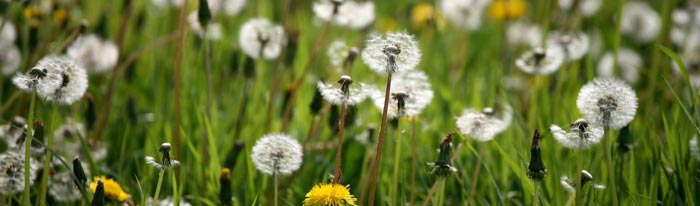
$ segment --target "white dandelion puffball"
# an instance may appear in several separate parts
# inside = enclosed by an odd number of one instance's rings
[[[584,17],[590,17],[597,13],[597,11],[601,8],[602,4],[602,0],[579,0],[577,9],[579,10]],[[574,1],[575,0],[560,0],[558,1],[560,9],[565,10],[570,10],[573,5]]]
[[[633,50],[625,48],[621,48],[618,52],[618,64],[619,72],[624,80],[632,84],[636,83],[639,79],[640,68],[642,67],[643,61],[640,55]],[[598,76],[601,77],[614,77],[614,56],[612,52],[607,52],[600,60],[597,68]]]
[[[543,34],[539,25],[526,23],[521,21],[517,21],[512,23],[508,25],[506,33],[508,43],[512,45],[526,45],[532,47],[536,47],[541,45],[542,37]]]
[[[593,145],[599,143],[602,139],[604,135],[604,129],[600,126],[589,124],[583,119],[579,119],[570,125],[570,129],[568,132],[556,125],[551,125],[550,129],[552,133],[555,140],[565,147],[575,149],[579,148],[583,149],[588,148]]]
[[[700,47],[700,6],[690,6],[688,7],[675,9],[672,14],[672,17],[674,25],[672,29],[670,34],[672,42],[677,46],[683,48],[689,49],[696,48]]]
[[[392,80],[390,97],[387,109],[387,113],[390,118],[409,117],[417,116],[423,109],[429,105],[433,97],[433,92],[427,76],[424,72],[418,70],[415,70],[404,73],[400,73]],[[371,97],[376,107],[381,111],[384,106],[385,94],[374,88],[371,93]]]
[[[449,21],[458,27],[472,30],[476,30],[480,27],[482,19],[483,10],[490,4],[491,0],[442,0],[439,5],[442,12],[447,18]]]
[[[566,33],[562,33],[555,31],[550,33],[547,40],[548,44],[546,45],[556,45],[560,47],[563,51],[565,55],[567,62],[574,61],[582,58],[589,51],[590,45],[590,40],[588,36],[584,33],[580,32]]]
[[[222,13],[229,16],[234,16],[238,14],[244,8],[246,4],[246,0],[208,0],[208,5],[212,13],[216,15],[217,14]]]
[[[506,130],[510,124],[512,117],[512,109],[509,105],[505,105],[505,108],[501,111],[497,112],[488,107],[483,109],[483,111],[478,111],[471,108],[465,110],[460,117],[457,118],[456,124],[461,133],[466,135],[480,142],[485,142],[491,140],[498,134]]]
[[[352,63],[356,57],[359,53],[359,49],[355,47],[351,47],[347,45],[344,41],[340,40],[336,40],[331,43],[328,48],[327,53],[331,63],[331,65],[340,70],[346,63]]]
[[[85,69],[75,63],[70,59],[64,56],[56,57],[49,56],[44,58],[38,63],[36,67],[45,67],[51,72],[53,71],[58,73],[61,77],[61,83],[56,90],[46,93],[42,93],[42,91],[37,91],[38,95],[50,101],[64,105],[69,105],[83,97],[88,85],[87,75]],[[46,62],[43,65],[42,62]]]
[[[67,202],[79,200],[82,196],[81,197],[81,193],[76,185],[70,172],[66,171],[54,174],[49,178],[48,187],[48,191],[51,196],[58,202]]]
[[[26,73],[17,73],[12,80],[15,85],[21,90],[27,92],[35,92],[44,94],[48,94],[58,89],[62,84],[63,78],[57,65],[62,65],[62,60],[54,56],[50,56],[42,59],[36,66]]]
[[[281,134],[268,134],[257,140],[255,145],[253,147],[251,157],[254,164],[257,169],[262,172],[269,175],[278,174],[287,175],[299,169],[302,163],[302,156],[303,154],[301,145],[289,135],[279,133]]]
[[[357,29],[364,28],[372,24],[375,18],[374,6],[374,2],[370,1],[359,2],[348,0],[321,0],[313,3],[313,10],[317,18],[325,22],[330,22],[336,25]]]
[[[421,52],[417,42],[412,35],[405,33],[387,33],[382,36],[374,36],[366,41],[366,47],[362,53],[362,59],[372,70],[380,74],[397,72],[399,73],[412,70],[417,66],[420,61],[421,56]]]
[[[563,63],[565,58],[564,53],[560,47],[554,45],[547,49],[539,48],[539,47],[525,53],[519,58],[515,62],[516,66],[522,71],[526,73],[533,74],[547,75],[553,73],[558,70]]]
[[[253,18],[244,23],[240,30],[239,38],[239,42],[242,49],[248,56],[257,59],[261,58],[269,60],[277,58],[280,54],[286,43],[286,37],[282,26],[275,24],[264,18]]]
[[[623,11],[621,22],[621,31],[622,33],[633,37],[641,43],[648,43],[655,39],[661,30],[662,24],[660,15],[645,2],[633,1],[625,4]]]
[[[20,66],[21,60],[21,54],[19,48],[15,44],[9,43],[0,42],[0,70],[4,76],[8,76],[14,74]]]
[[[577,100],[577,106],[580,112],[589,123],[611,128],[616,129],[620,129],[630,123],[634,118],[637,108],[637,97],[634,91],[628,84],[621,80],[613,78],[596,78],[582,87],[579,92]]]
[[[11,22],[9,20],[7,21],[0,17],[0,22],[4,22],[4,24],[0,30],[0,42],[5,43],[13,43],[16,39],[17,35],[15,27],[15,25]]]
[[[329,102],[335,105],[340,105],[345,104],[349,106],[358,104],[364,100],[368,96],[367,86],[361,83],[353,83],[350,77],[343,75],[339,81],[337,82],[337,86],[333,84],[327,84],[322,81],[317,81],[317,87],[324,99]]]
[[[189,13],[187,20],[188,18],[188,23],[191,28],[199,38],[205,38],[205,36],[207,40],[217,40],[221,39],[223,35],[222,32],[221,24],[214,22],[209,22],[206,27],[206,32],[204,26],[203,28],[199,21],[198,12],[196,11]]]
[[[0,195],[11,195],[20,192],[24,191],[24,187],[25,183],[24,179],[25,177],[25,172],[24,155],[18,152],[7,152],[0,154],[0,176]],[[38,162],[34,159],[30,159],[30,179],[30,184],[33,184],[35,179],[37,175],[37,171],[40,166]]]
[[[117,63],[119,56],[119,51],[116,45],[112,41],[104,40],[93,34],[90,34],[86,36],[81,36],[75,40],[67,50],[66,53],[68,57],[72,58],[75,62],[79,64],[89,72],[95,74],[100,74],[111,70]]]

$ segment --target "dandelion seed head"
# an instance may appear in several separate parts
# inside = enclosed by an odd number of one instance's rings
[[[349,106],[356,105],[363,101],[367,96],[369,87],[361,83],[357,83],[353,84],[352,80],[349,76],[343,75],[339,80],[337,85],[333,84],[327,84],[322,81],[317,82],[317,87],[324,99],[329,102],[335,105],[340,105],[345,104]]]
[[[412,35],[405,33],[386,33],[385,35],[372,37],[366,41],[366,47],[362,53],[362,59],[372,70],[380,74],[394,72],[400,73],[412,70],[417,66],[420,61],[421,56],[421,52],[417,42]]]
[[[589,51],[590,45],[590,40],[588,36],[584,33],[580,32],[564,33],[556,31],[552,31],[548,35],[547,45],[556,45],[560,47],[564,54],[567,62],[578,60],[582,58]]]
[[[562,176],[560,179],[560,183],[565,190],[570,193],[575,193],[576,189],[575,188],[575,184],[574,184],[570,182],[568,177],[566,176]]]
[[[15,73],[19,67],[21,62],[21,54],[18,47],[15,44],[2,42],[0,39],[0,71],[3,75],[7,76],[11,75]]]
[[[348,186],[344,186],[339,184],[327,184],[323,183],[314,186],[306,195],[306,199],[302,202],[304,206],[330,206],[328,205],[337,206],[355,206],[357,200],[350,192]]]
[[[508,43],[512,45],[526,45],[532,47],[536,47],[541,45],[542,37],[542,32],[540,26],[535,24],[531,24],[521,21],[517,21],[509,24],[508,25],[506,33]]]
[[[256,168],[260,171],[266,174],[271,175],[275,174],[288,175],[299,169],[302,163],[302,148],[298,141],[288,135],[279,133],[281,134],[268,134],[257,140],[255,145],[253,147],[251,157]]]
[[[458,27],[473,30],[475,30],[479,28],[481,24],[483,12],[486,6],[488,6],[491,2],[491,0],[441,0],[440,3],[440,8],[442,12],[447,18],[449,21]]]
[[[246,0],[208,0],[208,4],[210,9],[213,14],[217,14],[222,13],[229,16],[234,16],[240,13],[245,6],[246,4]]]
[[[94,34],[91,34],[78,37],[66,51],[67,56],[84,68],[88,70],[88,72],[95,74],[101,74],[111,70],[117,63],[119,55],[119,51],[116,45],[111,41],[102,39]]]
[[[342,26],[354,29],[360,29],[368,26],[375,20],[374,2],[370,1],[366,1],[362,2],[349,0],[321,0],[313,3],[313,10],[317,18],[325,22],[330,22],[335,25]]]
[[[240,30],[239,39],[239,43],[243,51],[249,56],[256,59],[262,58],[269,60],[277,58],[286,44],[287,41],[283,27],[279,25],[275,24],[264,18],[252,18],[243,24]]]
[[[414,70],[399,74],[391,81],[391,96],[389,100],[389,104],[387,110],[387,115],[392,118],[409,117],[413,117],[419,115],[425,107],[429,105],[433,97],[433,92],[427,76],[423,71],[415,70]],[[370,91],[370,95],[375,105],[380,111],[383,110],[385,94],[376,89]]]
[[[79,200],[82,197],[80,192],[73,179],[72,175],[68,172],[60,172],[55,174],[54,174],[49,178],[48,189],[49,194],[58,202],[67,202]]]
[[[578,94],[577,103],[577,107],[588,123],[593,124],[610,127],[614,129],[620,129],[630,123],[634,117],[637,109],[637,96],[630,86],[621,80],[612,78],[596,78],[582,87]]]
[[[525,73],[545,75],[553,73],[558,70],[564,61],[564,53],[558,46],[554,46],[546,49],[539,47],[527,52],[517,59],[515,63],[518,68]]]
[[[565,147],[575,149],[584,149],[596,144],[600,142],[604,135],[604,131],[602,127],[595,125],[589,124],[583,119],[579,119],[570,125],[569,131],[566,131],[556,125],[551,125],[550,129],[552,133],[555,140]]]
[[[618,52],[618,66],[621,75],[624,80],[630,83],[636,83],[639,79],[639,71],[643,64],[643,61],[640,55],[633,50],[625,48],[621,48]],[[614,56],[612,52],[607,52],[600,60],[597,69],[599,77],[614,77]]]
[[[637,1],[633,1],[631,2],[627,2],[624,7],[621,19],[621,24],[620,29],[622,33],[634,37],[639,43],[646,43],[650,42],[656,38],[660,32],[662,27],[661,16],[645,2]]]
[[[6,44],[12,44],[15,42],[17,35],[16,29],[14,24],[8,20],[6,20],[0,17],[0,22],[4,22],[4,24],[0,30],[0,43]]]
[[[681,53],[681,58],[683,61],[691,86],[696,87],[696,88],[700,87],[700,47],[696,50],[686,50],[682,55]],[[681,68],[679,66],[676,62],[672,60],[672,65],[674,72],[677,76],[682,76]]]
[[[584,17],[592,17],[601,8],[602,4],[602,0],[579,0],[577,10],[579,10]],[[574,1],[575,0],[560,0],[558,1],[560,9],[566,11],[570,10],[573,5]]]
[[[204,27],[200,24],[198,15],[197,10],[189,14],[187,19],[190,27],[195,33],[199,38],[205,38],[205,36],[207,40],[219,40],[223,37],[222,31],[221,24],[214,22],[209,22],[206,27],[206,32]],[[208,0],[211,1],[213,0]]]
[[[458,116],[456,123],[461,133],[466,135],[480,142],[485,142],[491,140],[498,134],[506,130],[510,124],[512,117],[512,109],[509,105],[505,105],[502,111],[496,112],[489,108],[482,111],[478,111],[471,108],[465,110],[459,118]]]
[[[341,71],[342,67],[346,64],[352,63],[356,57],[359,53],[359,49],[355,47],[351,47],[347,45],[343,40],[337,40],[332,42],[328,48],[327,53],[330,60],[332,66],[336,68],[337,71]]]
[[[86,71],[80,66],[76,64],[69,58],[65,56],[46,56],[39,61],[38,64],[25,74],[17,74],[13,79],[13,83],[19,88],[27,92],[36,91],[39,96],[49,101],[64,105],[69,105],[81,98],[87,89],[88,83]]]
[[[0,176],[0,195],[12,195],[24,191],[25,182],[24,180],[25,176],[25,172],[24,155],[18,151],[10,151],[0,154]],[[32,158],[30,161],[29,171],[30,177],[30,184],[33,184],[35,179],[37,175],[37,171],[40,167],[40,165],[37,161]]]

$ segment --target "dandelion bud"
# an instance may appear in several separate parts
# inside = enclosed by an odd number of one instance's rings
[[[294,60],[296,56],[298,45],[299,31],[294,30],[289,32],[288,43],[285,49],[284,57],[285,61],[284,61],[287,68],[293,68]]]
[[[76,178],[75,180],[75,184],[82,190],[84,190],[87,185],[87,179],[88,181],[86,174],[78,157],[76,156],[73,160],[72,162],[73,166],[73,173]]]
[[[529,178],[536,182],[540,181],[546,176],[547,171],[543,162],[541,153],[540,148],[540,141],[541,137],[539,132],[536,128],[533,138],[532,143],[530,150],[531,154],[531,160],[528,166],[527,174]]]
[[[198,17],[199,23],[204,27],[206,27],[211,19],[212,17],[208,3],[208,0],[199,0]]]
[[[245,62],[244,65],[244,76],[249,79],[255,78],[254,77],[256,72],[254,71],[256,70],[255,59],[249,56],[246,56]]]
[[[343,67],[346,68],[351,68],[356,58],[359,53],[359,49],[356,47],[352,47],[347,54],[347,55],[344,61],[343,62]]]
[[[223,166],[224,167],[234,169],[239,155],[242,151],[244,151],[245,142],[241,141],[236,141],[232,150],[228,152],[225,158]]]
[[[45,135],[45,129],[44,124],[42,120],[37,120],[34,122],[34,126],[33,128],[34,132],[33,136],[38,139],[43,140],[43,139]],[[34,145],[31,146],[34,147]]]
[[[323,105],[323,97],[321,93],[321,90],[315,89],[314,95],[312,99],[311,104],[309,105],[311,113],[314,115],[317,115],[320,111]]]
[[[133,126],[137,125],[138,121],[138,113],[136,104],[135,99],[132,95],[130,95],[127,97],[127,101],[126,108],[127,116],[131,125]]]
[[[622,128],[616,142],[617,150],[620,154],[625,154],[633,149],[633,135],[628,125]]]
[[[96,114],[95,107],[94,98],[91,94],[87,93],[86,92],[85,96],[87,107],[85,111],[85,120],[86,126],[88,131],[92,131],[94,129],[96,121]]]
[[[439,153],[438,158],[436,162],[429,163],[427,164],[433,168],[431,173],[439,177],[446,177],[457,171],[455,167],[452,166],[452,161],[450,155],[452,147],[452,138],[456,133],[452,132],[442,139],[441,143],[439,147]]]
[[[105,204],[105,203],[104,184],[102,180],[98,180],[97,182],[97,186],[94,194],[93,199],[91,203],[91,206],[104,206]]]
[[[219,182],[220,182],[219,200],[221,204],[226,206],[231,205],[233,204],[232,199],[231,183],[230,176],[230,169],[228,168],[222,168],[220,174]]]

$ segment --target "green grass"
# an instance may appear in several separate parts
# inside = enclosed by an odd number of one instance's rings
[[[154,194],[159,171],[145,164],[144,156],[157,156],[161,142],[174,142],[174,131],[180,130],[182,149],[171,152],[181,163],[179,173],[167,170],[160,197],[175,195],[195,205],[218,205],[219,174],[236,142],[246,143],[231,170],[231,182],[235,205],[272,205],[272,179],[255,169],[249,156],[256,139],[267,133],[286,132],[303,143],[314,118],[309,108],[318,79],[334,81],[341,75],[331,68],[325,51],[331,40],[342,39],[361,48],[368,33],[332,26],[296,98],[288,131],[281,131],[285,86],[297,81],[323,28],[315,23],[310,1],[293,1],[286,30],[299,32],[298,49],[290,67],[280,64],[281,78],[269,126],[265,118],[275,61],[256,61],[255,76],[248,78],[244,76],[245,55],[239,50],[238,33],[241,24],[253,17],[266,17],[278,23],[282,21],[283,1],[251,1],[238,16],[217,16],[212,21],[222,23],[224,38],[212,44],[212,114],[206,117],[206,77],[203,58],[204,44],[192,31],[186,34],[182,62],[181,125],[175,126],[174,66],[177,41],[170,41],[144,53],[118,77],[105,130],[99,140],[109,149],[106,159],[90,165],[91,174],[113,176],[139,205]],[[595,76],[598,59],[589,55],[578,61],[565,65],[557,72],[548,76],[525,75],[515,67],[512,61],[529,48],[512,48],[506,65],[502,64],[505,52],[504,23],[485,17],[479,30],[468,32],[449,25],[441,29],[429,27],[419,30],[410,27],[410,6],[423,1],[376,1],[376,21],[395,20],[397,31],[406,31],[415,35],[423,54],[419,68],[427,73],[435,94],[431,104],[417,118],[417,187],[411,188],[411,122],[402,120],[398,128],[388,127],[377,188],[377,205],[404,205],[412,188],[416,190],[416,205],[423,203],[436,180],[425,163],[436,161],[439,141],[450,132],[457,131],[455,120],[466,107],[481,108],[503,102],[513,105],[514,117],[510,127],[490,142],[478,143],[460,135],[454,144],[465,143],[453,164],[459,171],[446,179],[444,185],[444,205],[531,205],[535,187],[526,175],[532,133],[538,128],[542,133],[542,156],[548,173],[540,185],[541,205],[564,205],[571,197],[559,183],[561,176],[575,177],[578,161],[594,176],[594,182],[609,186],[603,143],[581,151],[566,149],[553,140],[548,128],[552,124],[565,125],[580,117],[575,103],[579,88]],[[633,150],[627,154],[613,153],[620,205],[693,205],[700,202],[700,163],[691,157],[688,141],[695,135],[700,135],[700,97],[690,84],[686,70],[679,76],[673,72],[671,61],[680,61],[669,39],[670,26],[666,25],[657,39],[650,44],[639,44],[626,36],[617,36],[615,20],[620,4],[606,2],[597,15],[582,21],[575,30],[602,32],[603,51],[611,51],[619,46],[636,50],[644,59],[639,83],[632,85],[639,98],[639,109],[629,128],[633,138]],[[350,185],[351,193],[362,200],[358,205],[366,205],[371,160],[374,156],[374,143],[365,146],[354,138],[371,128],[377,129],[370,139],[376,142],[382,113],[368,100],[347,111],[356,117],[355,123],[346,125],[341,184]],[[328,115],[321,119],[317,138],[306,145],[302,169],[289,176],[280,177],[280,205],[301,205],[305,195],[315,184],[331,181],[327,176],[333,174],[337,136],[332,130]],[[50,38],[62,43],[83,18],[91,22],[87,32],[95,32],[102,16],[106,16],[104,34],[111,40],[117,39],[123,13],[122,1],[81,1],[71,10],[67,26],[51,37],[56,25],[48,15],[41,18],[37,41],[19,44],[24,58],[21,70],[27,71],[38,58],[34,45],[39,49]],[[122,49],[120,63],[140,49],[177,30],[178,9],[157,9],[148,1],[134,1]],[[69,117],[83,122],[87,102],[83,100],[72,105],[58,108],[59,117],[51,118],[53,104],[38,99],[34,119],[54,120],[46,130],[48,135]],[[562,26],[560,21],[547,17],[557,5],[544,6],[542,1],[528,1],[529,7],[523,19],[544,23],[554,31]],[[382,88],[387,77],[375,74],[358,58],[350,74],[355,82],[373,83]],[[113,74],[91,76],[88,92],[95,97],[98,109],[105,105],[104,98]],[[22,93],[0,116],[0,123],[7,123],[14,115],[27,116],[30,95]],[[611,205],[611,189],[596,190],[587,185],[584,198],[585,205]],[[8,9],[10,20],[24,32],[29,25],[22,12],[25,6],[15,3]],[[670,23],[671,10],[682,4],[671,1],[650,1],[665,23]],[[138,115],[152,114],[154,120],[130,123],[126,101],[133,96]],[[0,94],[3,104],[17,91],[10,77],[0,77]],[[504,89],[504,77],[519,76],[527,82],[521,91]],[[250,85],[245,115],[239,115],[244,84]],[[20,204],[21,193],[0,196],[0,205],[10,202]],[[482,148],[483,152],[477,187],[472,191],[473,177]],[[44,185],[34,184],[31,190],[33,203]],[[49,199],[49,205],[77,205],[86,202],[56,203]],[[197,1],[189,1],[188,13],[197,10]],[[240,136],[234,136],[236,124],[241,120],[242,125]],[[389,202],[390,190],[395,184],[398,190]],[[209,150],[203,151],[204,138],[208,138]],[[398,159],[394,157],[396,147],[403,149]],[[399,162],[400,167],[394,177],[394,165]],[[400,147],[395,146],[396,138],[402,138]]]

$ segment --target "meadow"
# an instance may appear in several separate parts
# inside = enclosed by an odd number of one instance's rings
[[[700,93],[700,2],[696,0],[440,0],[436,1],[402,0],[381,1],[341,0],[0,0],[0,205],[275,205],[333,206],[358,205],[690,205],[700,204]]]

